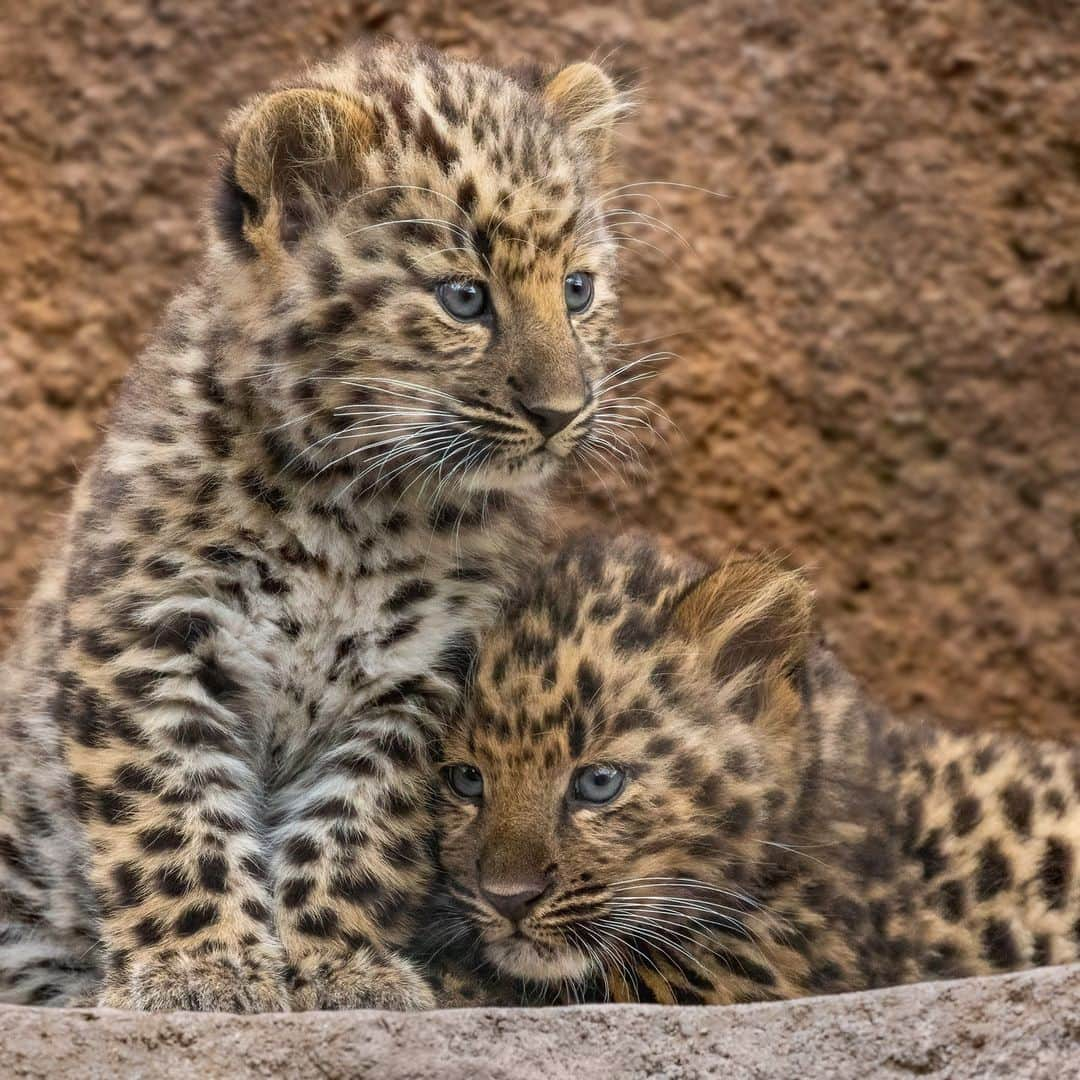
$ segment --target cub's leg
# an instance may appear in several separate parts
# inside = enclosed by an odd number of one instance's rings
[[[0,669],[0,953],[0,1003],[36,1005],[72,1005],[93,1002],[101,981],[97,907],[87,876],[89,852],[84,831],[75,814],[68,770],[55,710],[56,692],[46,661],[57,646],[56,604],[53,597],[45,594],[29,613],[18,659],[25,663]]]
[[[70,1005],[88,1003],[100,985],[99,952],[92,896],[84,872],[84,851],[78,844],[67,778],[49,766],[57,759],[42,761],[34,771],[17,768],[24,747],[17,744],[4,747],[9,759],[0,763],[0,1003],[30,1005]],[[14,733],[10,728],[3,733],[11,740]]]
[[[101,906],[107,975],[101,1004],[143,1010],[274,1011],[288,1008],[280,951],[272,932],[256,801],[260,791],[254,764],[259,732],[253,729],[245,681],[268,677],[246,637],[251,633],[242,617],[206,597],[161,599],[143,608],[117,606],[110,622],[101,627],[102,607],[93,608],[93,628],[74,627],[59,678],[63,722],[76,801],[93,849],[91,875]]]
[[[424,980],[398,950],[410,937],[416,912],[432,878],[428,745],[432,736],[418,717],[403,709],[385,711],[347,726],[334,747],[315,756],[305,771],[280,790],[275,799],[281,825],[275,830],[275,901],[280,935],[287,953],[294,1009],[382,1008],[413,1009],[433,1007],[434,997]]]

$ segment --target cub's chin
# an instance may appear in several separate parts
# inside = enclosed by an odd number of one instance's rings
[[[556,476],[566,463],[566,458],[550,450],[544,449],[539,451],[491,464],[472,470],[460,480],[460,487],[470,492],[500,491],[515,492],[526,492],[541,487]]]
[[[488,960],[500,971],[515,978],[538,982],[580,981],[592,971],[592,962],[584,954],[569,946],[554,947],[541,944],[526,938],[517,936],[485,944],[484,951]]]

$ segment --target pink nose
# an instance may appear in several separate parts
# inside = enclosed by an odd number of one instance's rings
[[[549,881],[536,879],[527,881],[501,882],[492,882],[481,884],[480,892],[493,909],[508,919],[516,922],[523,918],[541,897],[548,891]]]

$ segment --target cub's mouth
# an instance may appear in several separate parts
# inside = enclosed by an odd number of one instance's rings
[[[592,959],[583,951],[562,940],[549,942],[536,937],[522,927],[508,928],[499,935],[484,934],[483,952],[490,963],[505,974],[513,977],[540,982],[581,980],[591,973],[594,967]]]
[[[472,490],[499,489],[526,489],[542,484],[554,477],[568,462],[576,446],[555,445],[548,442],[525,450],[504,452],[479,465],[463,477],[464,484]]]

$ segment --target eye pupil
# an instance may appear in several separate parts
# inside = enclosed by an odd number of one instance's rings
[[[579,314],[586,310],[591,304],[594,292],[593,280],[592,275],[585,272],[576,271],[566,276],[564,284],[564,290],[567,309],[573,314]]]
[[[489,305],[487,290],[482,283],[470,281],[451,281],[439,284],[436,288],[436,295],[443,308],[452,316],[460,321],[471,321],[479,318],[487,313]]]

